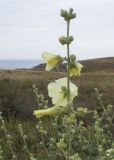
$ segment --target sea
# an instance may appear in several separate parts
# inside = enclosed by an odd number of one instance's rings
[[[11,70],[15,69],[19,69],[23,68],[28,69],[38,65],[42,63],[42,61],[40,60],[0,60],[0,69],[7,69]]]

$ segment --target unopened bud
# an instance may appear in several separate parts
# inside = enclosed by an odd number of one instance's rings
[[[74,13],[71,15],[71,19],[77,18],[76,17],[76,13]]]
[[[73,36],[71,36],[70,35],[69,40],[70,44],[74,39]]]
[[[67,44],[67,37],[63,36],[62,35],[59,39],[59,42],[63,45]]]
[[[73,8],[71,8],[69,10],[71,14],[73,12]]]
[[[65,18],[67,15],[67,11],[62,9],[61,10],[61,16]]]
[[[67,13],[67,20],[70,20],[72,15],[71,13]]]
[[[75,55],[71,55],[70,58],[71,61],[75,61],[76,60],[76,56]]]

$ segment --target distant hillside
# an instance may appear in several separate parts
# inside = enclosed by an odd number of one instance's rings
[[[88,60],[80,61],[84,66],[84,71],[90,72],[93,71],[114,71],[114,57],[108,57],[106,58],[102,58],[92,59]]]
[[[108,57],[106,58],[100,58],[85,60],[80,61],[81,65],[82,63],[84,67],[83,72],[87,72],[98,71],[113,71],[114,69],[114,57]],[[66,64],[61,64],[63,65],[60,65],[53,69],[55,70],[52,71],[64,72],[66,69]],[[44,71],[45,69],[46,64],[45,66],[45,64],[41,64],[32,68],[33,70]]]

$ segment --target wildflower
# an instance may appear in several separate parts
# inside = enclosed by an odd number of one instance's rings
[[[62,108],[55,106],[53,107],[51,107],[47,109],[37,110],[34,111],[34,116],[35,114],[36,118],[39,118],[43,116],[48,116],[55,115],[59,114],[64,111]]]
[[[47,52],[43,52],[42,55],[42,57],[45,63],[47,63],[46,68],[47,72],[48,71],[52,69],[57,65],[61,63],[63,60],[61,56],[57,55]]]
[[[68,102],[68,95],[67,82],[67,78],[65,77],[60,79],[59,79],[54,82],[53,82],[49,84],[48,85],[48,93],[51,98],[52,96],[52,101],[54,105],[59,106],[67,106]],[[69,103],[72,103],[74,97],[77,96],[78,92],[78,90],[77,86],[70,81],[70,91],[69,95],[70,95],[69,99]]]
[[[76,61],[71,61],[69,67],[69,68],[70,77],[73,76],[79,75],[80,77],[80,73],[82,69],[83,65]]]

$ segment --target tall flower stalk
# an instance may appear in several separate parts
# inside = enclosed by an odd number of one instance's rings
[[[38,118],[45,116],[54,116],[54,118],[57,114],[59,116],[63,113],[64,113],[62,119],[60,118],[63,124],[65,130],[59,138],[58,137],[56,142],[56,136],[55,138],[52,142],[52,137],[49,143],[52,147],[55,144],[57,150],[63,155],[66,160],[77,158],[78,156],[77,154],[72,156],[71,157],[72,153],[71,141],[72,135],[71,131],[75,121],[75,113],[71,113],[73,112],[69,108],[74,106],[72,106],[73,99],[77,96],[78,92],[78,87],[74,84],[71,82],[70,77],[73,76],[79,76],[82,68],[83,67],[80,63],[76,61],[76,56],[74,55],[70,55],[70,45],[74,39],[69,33],[71,19],[77,18],[76,17],[76,13],[73,13],[73,9],[71,7],[68,11],[66,10],[61,10],[61,15],[64,19],[66,21],[67,27],[67,31],[66,36],[60,36],[59,41],[62,45],[66,45],[67,51],[67,56],[65,57],[61,57],[61,55],[45,52],[42,53],[42,57],[44,61],[46,64],[46,68],[44,68],[48,71],[51,70],[59,64],[63,64],[61,63],[65,61],[67,62],[66,66],[67,70],[67,76],[59,79],[54,82],[49,83],[47,89],[48,87],[48,96],[52,98],[52,102],[53,106],[45,109],[44,105],[44,109],[34,110],[34,115]],[[56,125],[57,127],[57,122]]]
[[[67,43],[67,59],[68,67],[67,78],[67,82],[68,96],[68,102],[70,98],[70,82],[69,84],[70,78],[69,68],[70,64],[70,52],[69,43]],[[70,20],[68,20],[67,25],[67,40],[69,37],[69,32],[70,24]]]
[[[34,111],[34,115],[38,118],[42,117],[43,116],[50,116],[60,114],[65,111],[65,107],[68,106],[69,103],[72,103],[73,99],[77,96],[78,92],[78,90],[77,86],[70,81],[70,77],[72,76],[76,76],[80,75],[80,72],[83,66],[78,62],[76,62],[76,56],[74,55],[70,55],[70,45],[73,40],[74,40],[73,36],[71,36],[69,35],[70,23],[71,19],[77,18],[76,17],[76,13],[74,13],[72,8],[70,8],[69,11],[61,9],[61,16],[63,17],[67,24],[67,34],[66,36],[62,36],[59,38],[59,42],[63,45],[66,45],[67,47],[67,58],[65,57],[61,57],[60,55],[47,52],[43,52],[42,55],[42,57],[44,61],[46,64],[46,69],[47,71],[51,70],[59,64],[60,64],[65,61],[67,61],[67,77],[62,78],[57,80],[54,82],[48,84],[48,93],[51,98],[52,98],[52,102],[53,106],[50,108],[49,109],[37,110]],[[44,107],[45,109],[45,106]]]
[[[59,38],[59,42],[63,45],[67,45],[67,60],[66,58],[67,62],[67,91],[68,97],[67,97],[68,99],[68,103],[70,99],[70,73],[71,75],[70,70],[70,66],[71,66],[70,62],[71,64],[70,55],[70,43],[74,40],[73,36],[71,36],[69,35],[70,23],[71,19],[77,18],[76,17],[76,13],[73,13],[73,9],[71,8],[68,10],[70,11],[64,10],[62,8],[61,12],[61,16],[63,17],[67,24],[67,36],[65,37],[66,36],[62,36]],[[75,57],[75,55],[72,56]],[[72,60],[75,61],[75,60],[76,59]],[[74,68],[76,68],[75,66]]]

